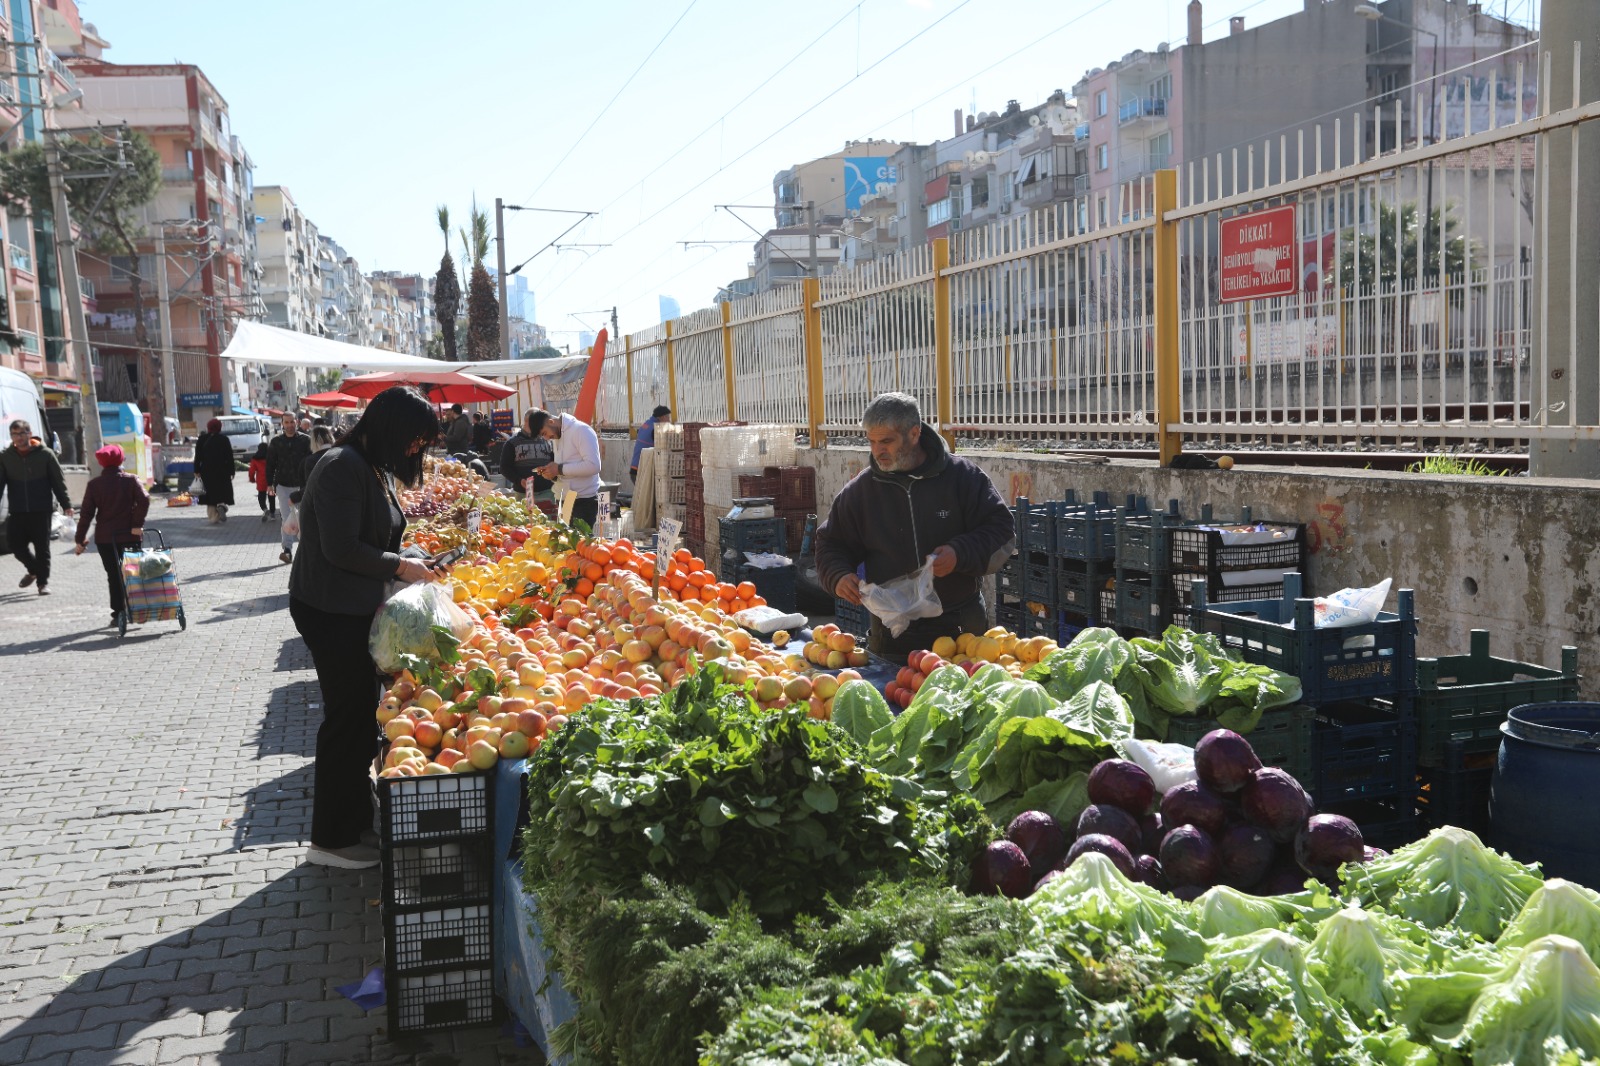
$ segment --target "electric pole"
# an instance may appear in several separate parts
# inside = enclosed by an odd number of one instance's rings
[[[70,327],[75,369],[79,379],[80,402],[82,406],[82,432],[86,459],[102,446],[97,393],[94,382],[93,365],[81,292],[76,255],[76,240],[72,234],[63,162],[59,144],[52,131],[47,131],[47,173],[53,200],[58,269]]]
[[[158,360],[162,377],[162,392],[167,413],[177,419],[178,405],[176,387],[175,340],[171,324],[169,284],[164,231],[159,222],[155,228],[154,242],[157,277],[158,314],[160,341]],[[163,425],[162,438],[165,442],[165,429]]]
[[[813,278],[819,278],[818,253],[818,222],[815,200],[807,200],[806,207],[808,218],[809,242],[809,276]]]
[[[504,230],[504,207],[502,198],[495,198],[495,213],[497,256],[497,278],[499,305],[500,356],[503,361],[511,358],[511,345],[509,333],[509,321],[507,301],[507,275]]]

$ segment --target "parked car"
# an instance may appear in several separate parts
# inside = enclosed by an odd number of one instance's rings
[[[228,439],[236,458],[246,461],[253,457],[259,445],[270,437],[270,430],[259,417],[252,415],[226,415],[220,417],[223,433]]]
[[[18,370],[0,367],[0,425],[8,426],[11,421],[20,418],[28,422],[33,433],[53,449],[58,449],[58,443],[47,422],[43,394],[38,384],[26,374]],[[10,493],[6,493],[0,500],[0,553],[9,552],[9,547],[5,532],[5,519],[8,514]]]

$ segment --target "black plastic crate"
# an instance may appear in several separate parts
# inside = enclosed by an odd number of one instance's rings
[[[492,966],[484,966],[456,970],[410,975],[387,975],[389,1028],[392,1033],[451,1029],[492,1022],[497,1017]]]
[[[1210,604],[1245,602],[1257,600],[1282,600],[1285,585],[1281,582],[1235,586],[1226,585],[1220,579],[1220,574],[1206,578],[1207,586],[1206,600]],[[1195,576],[1175,575],[1173,582],[1173,592],[1171,610],[1171,623],[1193,629],[1192,605],[1193,593],[1191,585]]]
[[[1461,740],[1447,743],[1443,767],[1419,766],[1416,776],[1416,805],[1419,816],[1429,829],[1452,826],[1468,829],[1487,842],[1490,830],[1489,799],[1497,752],[1472,752]]]
[[[768,606],[780,611],[791,612],[795,611],[797,596],[796,569],[793,564],[781,567],[763,568],[744,566],[739,568],[737,581],[750,581],[755,587],[758,595],[766,599]]]
[[[1356,822],[1367,845],[1390,851],[1418,840],[1427,830],[1418,818],[1410,794],[1385,800],[1359,800],[1319,806],[1319,813],[1342,814]]]
[[[1353,699],[1386,698],[1415,691],[1416,682],[1414,593],[1409,589],[1398,590],[1398,613],[1381,612],[1377,621],[1370,624],[1331,628],[1316,628],[1313,600],[1302,597],[1300,574],[1287,574],[1282,599],[1239,602],[1226,605],[1226,610],[1210,607],[1205,598],[1205,581],[1192,582],[1194,628],[1213,634],[1249,662],[1265,665],[1300,678],[1304,702],[1317,706]]]
[[[1560,670],[1490,656],[1490,634],[1484,630],[1470,632],[1470,654],[1417,659],[1417,706],[1420,765],[1448,768],[1447,749],[1452,742],[1460,742],[1464,754],[1496,752],[1500,743],[1500,727],[1511,708],[1527,703],[1577,700],[1579,679],[1576,647],[1563,647]]]
[[[380,840],[386,848],[407,844],[435,842],[465,837],[486,836],[490,831],[490,798],[491,774],[475,772],[376,779],[380,801]]]
[[[863,607],[836,598],[834,622],[842,631],[861,637],[867,636],[870,629],[870,613]]]
[[[467,840],[426,846],[398,846],[390,849],[383,864],[385,905],[406,908],[422,907],[489,897],[492,891],[493,877],[487,840]]]
[[[1093,563],[1110,563],[1116,556],[1116,510],[1089,504],[1083,507],[1065,508],[1055,517],[1055,552],[1061,559]]]
[[[391,910],[385,914],[386,972],[401,975],[422,970],[492,963],[492,903],[486,898],[480,902],[449,907],[411,911]]]
[[[1416,773],[1416,742],[1415,721],[1409,698],[1403,697],[1396,701],[1371,700],[1342,702],[1317,708],[1316,722],[1315,769],[1311,792],[1318,805],[1361,799],[1384,799],[1399,796],[1412,797]]]
[[[1118,626],[1159,635],[1170,624],[1171,610],[1170,586],[1165,575],[1138,575],[1118,569],[1115,588],[1115,622]]]
[[[1288,772],[1310,791],[1313,784],[1316,712],[1310,706],[1295,704],[1264,711],[1255,728],[1245,736],[1264,765],[1278,767]],[[1192,747],[1209,732],[1224,727],[1215,719],[1198,719],[1174,715],[1169,721],[1167,741]]]
[[[1011,632],[1020,634],[1025,631],[1029,612],[1019,606],[1010,606],[1001,603],[995,607],[995,621],[997,626],[1001,626]]]
[[[1024,600],[1050,607],[1054,605],[1057,597],[1055,575],[1054,569],[1048,566],[1028,565],[1023,567],[1023,589],[1021,595]]]
[[[1027,497],[1018,497],[1013,512],[1018,550],[1023,552],[1035,551],[1051,554],[1055,549],[1055,526],[1058,503],[1031,503]]]
[[[996,588],[998,593],[1020,599],[1024,593],[1024,576],[1025,568],[1021,555],[1013,555],[996,574]]]
[[[722,551],[783,553],[786,548],[786,534],[783,518],[774,517],[761,519],[718,519],[718,546]]]
[[[1168,528],[1183,522],[1178,510],[1178,500],[1169,500],[1167,510],[1160,512],[1149,512],[1135,508],[1120,507],[1115,514],[1115,561],[1119,568],[1147,572],[1163,572],[1169,568]]]
[[[1105,586],[1111,575],[1111,570],[1103,564],[1063,561],[1056,572],[1056,599],[1059,609],[1090,618],[1098,617],[1098,594]]]
[[[1276,570],[1303,572],[1306,556],[1306,534],[1304,524],[1255,522],[1249,507],[1243,508],[1237,520],[1215,518],[1206,504],[1199,520],[1168,529],[1170,564],[1173,569],[1208,574],[1219,574],[1227,571]],[[1284,533],[1281,538],[1258,544],[1227,544],[1225,534],[1209,526],[1247,526]]]

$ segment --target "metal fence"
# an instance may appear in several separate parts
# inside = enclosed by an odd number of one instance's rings
[[[1546,55],[1539,93],[1531,70],[1509,60],[1487,70],[1319,126],[1122,184],[1095,211],[1060,203],[799,284],[720,305],[630,337],[605,363],[603,422],[629,426],[662,401],[681,419],[795,423],[814,433],[856,432],[869,398],[890,389],[910,393],[949,437],[1046,439],[1078,444],[1272,443],[1283,448],[1375,440],[1430,446],[1595,436],[1595,398],[1580,394],[1579,373],[1552,374],[1553,365],[1578,365],[1576,346],[1549,354],[1551,315],[1576,321],[1579,291],[1540,286],[1551,254],[1547,212],[1577,218],[1581,186],[1574,161],[1570,194],[1550,199],[1552,139],[1577,144],[1582,126],[1600,116],[1600,103],[1551,109]],[[1223,301],[1218,240],[1227,220],[1281,205],[1294,207],[1293,293],[1245,302]]]

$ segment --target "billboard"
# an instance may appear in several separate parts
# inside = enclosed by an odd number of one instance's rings
[[[848,157],[843,160],[845,187],[845,210],[852,213],[859,211],[862,201],[876,195],[880,186],[891,186],[897,182],[896,168],[887,157]]]

